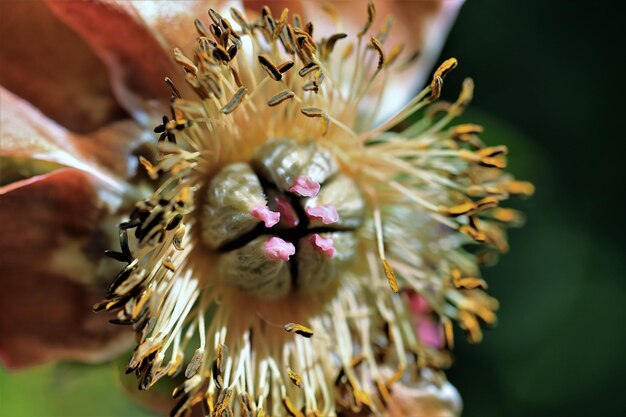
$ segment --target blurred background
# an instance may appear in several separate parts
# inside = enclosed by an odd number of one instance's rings
[[[516,204],[528,214],[526,228],[510,232],[511,252],[502,258],[497,266],[485,271],[491,293],[501,301],[498,328],[486,334],[484,342],[476,347],[460,341],[456,350],[457,361],[448,376],[462,394],[465,404],[464,417],[517,416],[626,416],[626,403],[622,396],[626,366],[625,296],[624,223],[619,210],[624,200],[626,170],[623,161],[625,147],[623,138],[624,78],[620,64],[623,18],[625,9],[622,2],[603,1],[481,0],[464,4],[441,57],[456,56],[460,62],[454,80],[460,82],[460,74],[472,76],[477,83],[472,118],[485,124],[487,143],[505,143],[510,147],[511,169],[517,176],[534,181],[537,191],[533,199]]]
[[[519,416],[626,416],[626,402],[621,396],[626,365],[625,297],[622,201],[625,185],[623,121],[619,118],[624,108],[624,80],[619,62],[624,49],[620,43],[625,8],[621,2],[609,1],[473,0],[466,2],[442,52],[442,58],[458,57],[461,66],[446,79],[445,93],[453,100],[463,77],[472,76],[477,84],[474,104],[464,119],[485,125],[485,142],[510,146],[510,167],[517,177],[534,181],[537,191],[535,198],[514,204],[527,213],[527,227],[510,232],[511,253],[502,257],[499,264],[485,271],[491,294],[500,299],[499,324],[478,347],[470,345],[459,336],[455,354],[457,361],[448,374],[465,399],[464,417]],[[11,375],[0,369],[0,416],[64,415],[69,416],[151,416],[114,388],[117,370],[109,364],[89,367],[66,363],[39,367]],[[58,395],[50,395],[53,384]]]

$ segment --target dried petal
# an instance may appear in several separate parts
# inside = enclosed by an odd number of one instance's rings
[[[92,362],[102,361],[114,357],[129,347],[129,335],[108,324],[105,316],[94,315],[90,308],[101,296],[101,289],[116,268],[116,262],[102,257],[105,248],[110,247],[117,236],[101,229],[108,222],[115,223],[106,205],[99,197],[98,188],[102,185],[88,174],[72,169],[62,169],[49,174],[29,179],[0,188],[0,218],[5,220],[0,241],[0,263],[3,269],[3,289],[0,293],[0,301],[6,312],[0,319],[0,347],[7,366],[18,367],[56,359],[68,359]]]

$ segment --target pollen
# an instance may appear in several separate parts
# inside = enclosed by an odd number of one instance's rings
[[[483,144],[481,125],[453,123],[471,101],[474,85],[468,78],[454,103],[438,101],[446,79],[459,64],[455,58],[444,61],[426,87],[392,117],[376,125],[387,79],[416,58],[412,45],[387,45],[393,19],[387,19],[381,28],[373,28],[377,9],[368,1],[361,30],[354,38],[340,32],[318,39],[314,24],[285,9],[276,14],[266,5],[253,20],[234,8],[227,17],[211,9],[207,18],[194,21],[199,36],[172,53],[193,94],[184,96],[168,77],[172,110],[154,130],[158,136],[155,158],[139,160],[151,178],[159,181],[152,195],[138,203],[119,228],[120,249],[106,252],[123,266],[94,310],[114,313],[113,323],[130,326],[138,337],[126,371],[137,375],[140,389],[148,389],[164,377],[179,377],[172,417],[184,416],[197,406],[210,416],[332,416],[360,413],[383,417],[392,398],[394,384],[409,380],[439,385],[450,362],[455,322],[472,343],[483,339],[482,327],[495,324],[498,302],[486,294],[487,280],[480,274],[481,263],[508,249],[506,229],[523,224],[523,214],[501,206],[511,196],[530,197],[535,187],[505,172],[507,148]],[[327,4],[326,9],[339,28],[340,16]],[[415,324],[416,315],[427,320]]]

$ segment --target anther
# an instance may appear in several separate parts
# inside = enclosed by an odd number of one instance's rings
[[[258,55],[258,61],[263,69],[273,80],[278,81],[282,80],[282,74],[278,68],[271,62],[269,58],[264,55]]]
[[[268,106],[272,107],[277,105],[295,96],[295,92],[288,90],[284,90],[271,98],[267,101]]]
[[[284,327],[285,331],[290,332],[292,332],[300,335],[306,338],[311,338],[314,334],[313,330],[303,325],[295,323],[288,323],[284,325]]]
[[[384,66],[385,62],[385,52],[383,47],[380,41],[374,37],[371,37],[370,40],[371,45],[375,48],[378,54],[378,60],[377,69],[380,70]]]
[[[226,105],[219,110],[225,114],[230,114],[238,107],[247,91],[247,87],[241,87],[234,95],[230,101]]]

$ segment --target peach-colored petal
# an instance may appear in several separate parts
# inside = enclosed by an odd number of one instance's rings
[[[119,192],[126,188],[121,180],[134,172],[134,158],[130,159],[130,152],[142,139],[140,128],[131,120],[116,122],[87,135],[73,134],[46,117],[28,103],[5,90],[0,89],[0,106],[2,110],[0,116],[1,136],[0,156],[32,158],[51,162],[84,170],[101,179],[112,189]]]
[[[387,408],[383,413],[382,417],[460,417],[462,409],[462,400],[456,388],[448,382],[440,371],[434,371],[429,368],[425,368],[420,371],[420,379],[416,382],[401,379],[390,386],[391,401],[386,404]],[[347,417],[376,417],[370,410],[364,407],[359,412],[345,412],[341,414]],[[393,371],[386,366],[380,369],[381,376],[388,378],[392,376]]]
[[[308,0],[273,0],[268,2],[267,0],[243,0],[242,3],[245,10],[250,18],[253,18],[261,14],[261,9],[266,5],[270,6],[274,17],[278,19],[283,9],[287,8],[291,14],[296,13],[302,15],[305,9],[304,3]]]
[[[136,174],[138,165],[137,158],[133,153],[140,144],[154,139],[153,134],[143,130],[132,120],[127,119],[110,124],[87,135],[71,135],[72,142],[76,147],[79,153],[86,159],[111,172],[119,178],[125,179]]]
[[[210,7],[230,19],[229,7],[240,7],[241,2],[232,0],[228,1],[220,0],[209,1],[203,0],[188,0],[184,1],[174,0],[148,0],[129,3],[140,17],[144,24],[161,44],[170,56],[173,48],[177,48],[191,56],[195,38],[199,36],[194,25],[194,20],[199,19],[208,27],[211,21],[207,14]]]
[[[416,383],[409,383],[399,382],[393,385],[391,394],[392,399],[386,417],[456,417],[460,416],[462,405],[461,399],[456,389],[448,381],[434,381],[435,377],[429,369],[422,370],[422,379]]]
[[[107,66],[114,93],[122,105],[139,122],[145,126],[150,126],[168,110],[170,91],[164,82],[165,75],[171,77],[181,89],[186,85],[177,78],[181,72],[172,59],[171,54],[147,26],[137,11],[132,2],[120,1],[48,1],[48,5],[60,18],[88,43]]]
[[[116,222],[105,203],[99,199],[98,189],[102,184],[85,172],[73,169],[62,169],[0,188],[0,217],[2,221],[2,232],[0,236],[0,268],[2,272],[0,298],[3,312],[0,316],[0,355],[8,367],[18,367],[56,359],[70,359],[94,362],[108,359],[128,348],[126,332],[122,335],[120,329],[107,323],[107,317],[92,313],[91,307],[101,296],[107,282],[119,266],[102,256],[104,250],[113,246],[115,236],[110,236]]]
[[[68,129],[79,132],[88,132],[125,115],[111,91],[105,66],[84,41],[55,16],[40,0],[3,2],[0,17],[0,59],[2,70],[0,74],[0,84],[16,94],[32,103],[49,117]]]

